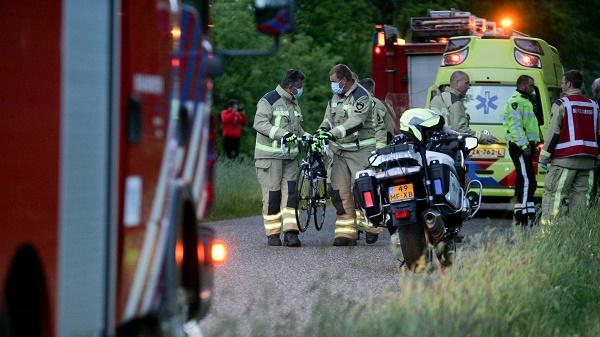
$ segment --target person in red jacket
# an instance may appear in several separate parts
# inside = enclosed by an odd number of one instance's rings
[[[232,159],[237,157],[239,154],[240,148],[241,128],[247,124],[247,118],[242,109],[238,109],[239,106],[236,100],[231,99],[228,103],[227,108],[221,112],[222,131],[223,143],[224,149],[228,158]]]

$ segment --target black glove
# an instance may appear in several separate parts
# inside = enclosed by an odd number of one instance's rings
[[[317,135],[317,139],[320,140],[328,140],[335,141],[336,139],[334,135],[329,131],[324,131]]]
[[[290,132],[288,132],[283,136],[283,140],[285,144],[293,144],[297,143],[298,139],[298,137],[294,134]]]

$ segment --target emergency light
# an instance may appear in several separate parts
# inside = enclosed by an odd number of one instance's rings
[[[444,54],[444,55],[441,66],[451,66],[460,64],[464,62],[468,54],[468,48],[466,48],[460,51],[447,54]]]
[[[517,49],[515,49],[514,54],[516,61],[521,65],[525,67],[534,68],[541,68],[541,61],[539,57],[534,55],[525,53],[520,51]]]

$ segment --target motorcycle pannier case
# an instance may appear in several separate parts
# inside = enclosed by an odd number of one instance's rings
[[[432,182],[433,189],[434,201],[437,204],[449,204],[449,206],[456,209],[460,206],[461,188],[458,180],[451,168],[447,165],[441,164],[439,161],[435,160],[430,163],[429,169],[431,173],[430,178]]]
[[[381,200],[377,180],[375,176],[375,172],[371,170],[357,171],[354,187],[354,196],[360,207],[364,211],[366,216],[370,218],[381,214]]]

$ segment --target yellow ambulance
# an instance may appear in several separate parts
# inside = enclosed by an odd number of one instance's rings
[[[553,102],[560,97],[563,70],[557,49],[540,39],[520,36],[482,36],[463,36],[450,38],[442,58],[442,62],[427,98],[428,103],[436,91],[449,83],[450,76],[454,71],[461,70],[469,75],[471,86],[465,97],[464,103],[470,122],[470,128],[478,132],[489,133],[499,139],[503,144],[481,145],[472,152],[468,162],[470,179],[480,180],[484,185],[483,197],[513,197],[517,172],[510,157],[503,127],[504,106],[516,89],[516,81],[519,76],[524,74],[532,77],[535,81],[536,116],[540,125],[541,137],[545,137],[550,120],[550,111]],[[536,197],[541,197],[545,175],[537,173],[537,181]],[[537,172],[537,162],[534,162],[534,170]]]

